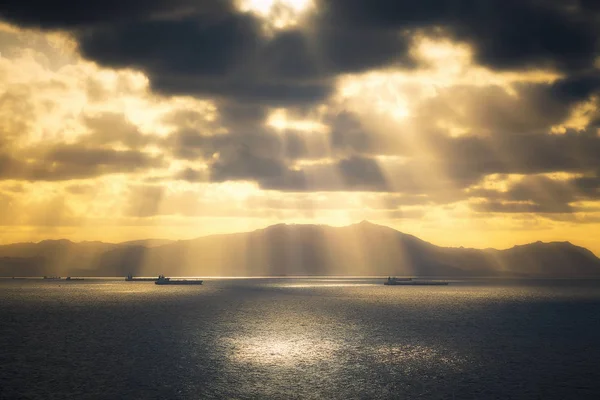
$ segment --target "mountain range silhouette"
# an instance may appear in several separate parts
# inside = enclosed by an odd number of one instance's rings
[[[577,278],[600,277],[600,260],[591,251],[567,242],[533,243],[502,250],[440,247],[388,227],[365,222],[342,227],[311,225],[279,224],[250,232],[207,236],[189,240],[176,241],[152,239],[120,243],[86,242],[77,243],[67,240],[47,240],[37,243],[19,243],[0,246],[0,276],[72,275],[77,276],[124,276],[128,274],[151,276],[162,274],[177,276],[301,276],[324,275],[347,276],[380,276],[509,277]]]

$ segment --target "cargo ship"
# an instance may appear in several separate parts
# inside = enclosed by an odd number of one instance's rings
[[[61,280],[61,277],[59,276],[43,276],[43,279],[46,280]]]
[[[173,279],[166,277],[163,275],[159,275],[159,276],[155,283],[157,285],[202,285],[203,281],[202,280],[192,279],[191,280],[185,279]]]
[[[384,283],[384,285],[405,285],[409,286],[414,285],[414,286],[423,285],[430,285],[437,286],[448,285],[448,282],[443,281],[421,280],[414,280],[411,278],[399,278],[389,277]]]

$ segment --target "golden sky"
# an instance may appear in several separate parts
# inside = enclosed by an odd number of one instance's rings
[[[92,0],[88,14],[62,0],[64,12],[41,6],[0,5],[0,243],[62,238],[113,242],[145,238],[191,238],[209,234],[250,230],[281,222],[344,225],[364,220],[386,225],[439,245],[505,248],[534,241],[568,240],[600,254],[600,138],[598,33],[583,17],[593,14],[582,5],[563,9],[553,4],[534,14],[525,1],[515,5],[521,37],[506,38],[504,27],[511,19],[491,8],[458,20],[446,11],[396,19],[385,1],[294,0],[247,0],[228,2],[157,1],[140,11],[131,7],[99,12]],[[563,17],[559,39],[544,30]],[[483,18],[497,18],[497,25],[476,22]]]

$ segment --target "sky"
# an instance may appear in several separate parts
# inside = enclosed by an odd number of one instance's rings
[[[290,0],[87,0],[6,0],[0,6],[0,243],[54,239],[121,241],[145,238],[185,239],[211,234],[253,230],[277,223],[313,223],[339,226],[367,220],[398,229],[439,245],[504,248],[535,241],[567,240],[600,253],[600,3],[593,0]]]

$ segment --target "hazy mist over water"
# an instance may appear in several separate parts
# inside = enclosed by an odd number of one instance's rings
[[[459,281],[445,287],[388,287],[379,279],[316,278],[312,279],[208,279],[203,286],[158,287],[151,282],[129,282],[109,280],[61,281],[23,280],[0,280],[0,398],[152,398],[185,399],[208,398],[317,398],[538,399],[597,399],[600,392],[600,345],[600,281]]]

